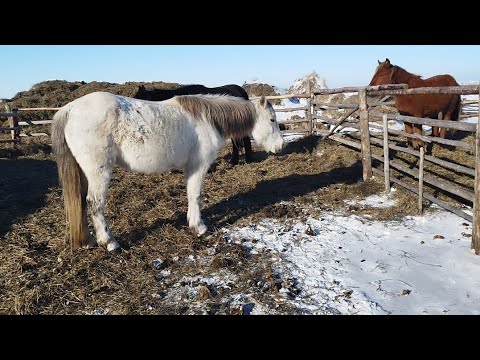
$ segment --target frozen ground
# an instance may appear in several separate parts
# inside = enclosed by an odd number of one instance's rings
[[[327,212],[319,218],[310,218],[304,223],[299,220],[287,219],[283,222],[269,219],[241,228],[225,230],[225,234],[230,240],[251,248],[251,252],[269,252],[274,262],[276,271],[291,283],[289,288],[281,289],[285,298],[305,314],[480,314],[480,258],[470,250],[471,224],[451,213],[437,208],[430,213],[420,217],[407,217],[399,221],[382,222],[366,217]],[[376,195],[355,203],[359,206],[389,207],[394,201],[388,197]]]

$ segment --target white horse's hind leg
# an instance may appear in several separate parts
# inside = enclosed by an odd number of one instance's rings
[[[185,172],[185,177],[187,182],[187,186],[188,208],[187,217],[188,223],[190,228],[196,229],[199,236],[203,235],[207,230],[207,228],[201,218],[200,210],[201,200],[201,195],[203,183],[206,174],[208,170],[208,166],[202,166],[192,170],[187,168]]]
[[[86,196],[87,196],[88,183],[86,178],[84,174],[83,174],[81,179],[82,183],[82,219],[83,225],[85,229],[88,229],[87,208]],[[88,248],[92,248],[96,246],[97,244],[96,240],[90,232],[87,232],[86,247]]]
[[[116,250],[120,248],[119,244],[114,238],[109,228],[104,215],[108,186],[111,178],[112,170],[109,166],[104,166],[93,173],[87,174],[88,184],[87,202],[91,212],[92,219],[96,234],[98,244],[107,248],[108,251]]]

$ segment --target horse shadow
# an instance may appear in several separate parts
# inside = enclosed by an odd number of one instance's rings
[[[10,148],[4,147],[0,148],[0,160],[3,159],[15,160],[21,157],[26,156],[38,156],[36,155],[48,156],[51,152],[51,145],[47,144],[39,143],[26,143],[24,144],[20,144],[13,148],[9,147]]]
[[[452,135],[452,132],[449,133],[449,138],[453,140],[461,141],[475,133],[460,130],[456,130]]]
[[[240,193],[233,197],[229,198],[202,210],[202,216],[206,224],[211,228],[218,228],[230,225],[240,219],[254,214],[282,201],[290,201],[297,197],[305,195],[316,191],[321,188],[327,187],[334,184],[354,184],[362,180],[362,164],[360,160],[349,167],[345,168],[336,168],[326,172],[306,175],[292,174],[282,178],[270,180],[266,180],[259,182],[255,188],[247,192]]]
[[[286,143],[285,147],[279,152],[274,155],[269,154],[268,152],[260,148],[255,148],[251,155],[252,161],[249,162],[257,163],[265,161],[268,157],[273,156],[281,157],[286,155],[295,153],[299,154],[303,153],[307,153],[311,154],[318,145],[322,139],[321,137],[314,135],[308,135],[298,140]],[[217,165],[219,160],[228,161],[228,154],[219,158],[214,164]]]
[[[313,154],[312,153],[323,139],[319,136],[315,135],[308,135],[293,142],[288,142],[279,154],[279,156],[296,153],[298,154],[305,153]]]
[[[338,168],[317,174],[306,175],[292,174],[282,178],[271,180],[260,181],[255,188],[249,191],[237,194],[233,197],[225,199],[218,203],[202,209],[202,217],[209,229],[220,228],[234,223],[238,220],[247,216],[252,215],[282,201],[288,201],[300,196],[313,192],[321,188],[340,183],[351,184],[356,183],[362,179],[362,164],[360,160],[346,168]],[[121,234],[119,238],[123,249],[127,250],[132,246],[142,241],[148,233],[169,224],[181,231],[188,231],[185,212],[180,212],[174,217],[168,219],[160,218],[147,227]]]
[[[51,160],[21,159],[16,159],[15,156],[10,159],[0,159],[0,237],[4,235],[10,230],[12,225],[21,219],[35,212],[46,205],[46,195],[52,187],[58,186],[57,168],[55,162]],[[21,156],[21,151],[15,151],[13,155],[19,152]]]

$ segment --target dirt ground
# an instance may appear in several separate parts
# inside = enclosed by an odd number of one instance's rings
[[[240,245],[230,243],[223,238],[221,228],[253,223],[264,217],[284,218],[313,216],[302,211],[303,205],[314,204],[317,212],[349,207],[342,200],[362,197],[383,191],[383,179],[363,183],[360,153],[328,140],[310,137],[289,144],[280,155],[269,155],[255,148],[256,162],[232,167],[228,162],[231,149],[227,142],[206,178],[204,185],[202,215],[210,230],[205,237],[199,238],[190,231],[186,223],[187,198],[182,173],[175,172],[158,175],[143,175],[116,169],[110,187],[106,213],[113,232],[123,248],[122,254],[114,255],[101,248],[71,251],[67,239],[63,204],[57,178],[56,167],[50,156],[50,146],[35,139],[27,139],[16,151],[4,145],[0,151],[0,313],[5,314],[240,314],[251,311],[252,301],[263,305],[270,313],[291,314],[297,310],[288,307],[279,290],[292,284],[292,280],[279,278],[264,255],[251,254]],[[396,194],[399,200],[394,208],[365,210],[377,218],[397,218],[415,212],[416,198],[400,189]]]
[[[417,214],[417,196],[400,188],[394,193],[397,204],[390,208],[359,208],[346,204],[344,200],[360,199],[384,191],[383,177],[375,177],[372,181],[363,182],[360,152],[330,140],[308,137],[291,143],[278,155],[269,155],[254,146],[255,162],[233,166],[228,163],[232,146],[227,142],[207,175],[204,184],[202,215],[210,231],[200,239],[190,231],[186,223],[187,199],[182,172],[174,172],[157,175],[141,175],[116,168],[109,190],[106,213],[112,231],[124,250],[119,254],[111,254],[102,248],[71,251],[67,238],[66,225],[60,188],[48,138],[22,138],[22,142],[16,150],[5,144],[0,144],[0,314],[250,314],[257,303],[270,314],[294,314],[298,311],[287,304],[284,293],[296,297],[295,279],[282,278],[273,268],[269,257],[265,254],[253,254],[240,244],[231,243],[223,236],[222,227],[249,225],[267,217],[285,220],[318,215],[325,211],[338,210],[371,215],[374,219],[389,220]],[[83,84],[66,84],[62,82],[54,86],[74,87],[56,91],[57,97],[48,99],[52,84],[41,84],[22,96],[17,95],[15,106],[36,106],[30,102],[22,102],[23,97],[32,95],[41,106],[57,106],[65,104],[64,93],[82,91]],[[434,147],[434,156],[452,159],[452,150]],[[455,152],[459,164],[471,165],[471,154]],[[453,175],[443,175],[467,186],[472,186],[472,179]],[[406,156],[405,163],[413,161]]]

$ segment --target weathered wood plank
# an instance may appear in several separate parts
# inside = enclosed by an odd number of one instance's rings
[[[433,203],[438,205],[443,208],[454,213],[460,217],[470,222],[473,220],[472,216],[459,209],[444,201],[438,199],[427,193],[423,193],[423,197]],[[416,194],[418,194],[418,190],[414,187],[407,184],[393,176],[390,177],[391,182],[395,183]],[[373,172],[383,176],[383,172],[379,169],[373,168]]]
[[[372,96],[391,95],[408,95],[423,94],[421,95],[430,94],[459,94],[464,95],[477,94],[479,90],[480,86],[478,85],[464,85],[460,86],[440,87],[429,87],[417,88],[394,90],[371,90],[367,89],[368,95]]]

